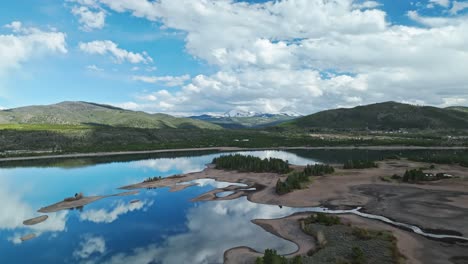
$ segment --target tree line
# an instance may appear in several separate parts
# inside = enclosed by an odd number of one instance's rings
[[[302,264],[302,258],[301,256],[297,256],[291,259],[287,259],[287,258],[278,254],[276,250],[272,249],[266,249],[263,257],[258,257],[256,260],[255,264]]]
[[[343,169],[359,169],[370,168],[374,168],[378,167],[376,163],[374,161],[366,160],[349,160],[345,162],[343,166]]]
[[[276,173],[283,174],[287,173],[291,171],[288,161],[284,161],[280,159],[274,158],[268,158],[263,159],[249,155],[248,156],[237,154],[233,155],[226,155],[213,159],[212,163],[215,164],[215,169],[236,170],[242,172],[254,172],[258,173],[265,172],[272,172]]]
[[[290,173],[284,182],[279,179],[276,184],[276,188],[275,189],[277,194],[282,195],[290,192],[296,189],[301,189],[301,184],[309,181],[309,176],[321,176],[327,174],[333,173],[334,169],[332,166],[324,164],[317,164],[313,165],[307,165],[302,172],[294,172]]]

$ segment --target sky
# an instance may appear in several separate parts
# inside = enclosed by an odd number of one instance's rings
[[[304,115],[327,109],[388,101],[443,107],[454,105],[468,106],[468,0],[379,0],[373,1],[351,0],[280,0],[274,1],[192,0],[16,0],[0,3],[0,110],[28,105],[52,104],[63,101],[86,101],[109,104],[132,110],[167,113],[182,116],[201,114],[218,114],[232,110],[276,113],[293,111]]]

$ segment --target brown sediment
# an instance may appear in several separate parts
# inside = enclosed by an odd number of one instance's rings
[[[62,201],[42,208],[37,211],[43,213],[48,213],[75,208],[82,207],[89,204],[102,199],[115,196],[126,196],[133,195],[138,193],[138,191],[128,191],[130,192],[125,192],[113,195],[95,196],[84,197],[80,199],[71,201]]]
[[[248,247],[237,247],[228,250],[224,252],[224,264],[250,264],[255,263],[256,258],[259,257],[263,256],[263,255]]]
[[[23,242],[33,239],[37,237],[36,234],[32,233],[33,234],[29,234],[21,237],[20,240]]]
[[[260,219],[252,220],[252,222],[258,225],[267,231],[277,236],[292,242],[296,244],[298,247],[297,251],[286,256],[291,257],[298,255],[306,255],[308,251],[316,249],[315,239],[311,236],[303,232],[300,225],[299,220],[302,219],[311,213],[299,213],[284,218],[276,219]]]
[[[26,225],[35,225],[40,223],[43,222],[48,219],[48,216],[47,215],[43,215],[38,217],[37,217],[23,221],[23,224]]]
[[[184,190],[187,188],[194,186],[195,186],[199,185],[196,183],[192,183],[194,184],[180,184],[174,185],[171,187],[170,192],[176,192]]]
[[[231,190],[231,188],[223,188],[213,190],[193,199],[195,201],[228,200],[246,196],[251,202],[296,207],[303,207],[324,206],[337,208],[364,207],[366,212],[377,215],[381,215],[399,222],[415,225],[425,229],[453,230],[465,236],[468,236],[468,210],[467,206],[468,192],[468,168],[457,165],[448,165],[438,164],[435,169],[426,169],[432,173],[447,173],[457,177],[433,182],[426,182],[419,184],[410,184],[394,182],[385,182],[380,179],[394,174],[403,175],[407,169],[430,168],[430,163],[415,162],[402,159],[403,160],[389,160],[378,162],[378,168],[343,170],[340,165],[335,165],[335,173],[326,176],[314,177],[310,184],[306,188],[279,196],[275,191],[277,179],[285,180],[286,176],[273,173],[248,173],[217,170],[210,167],[201,172],[191,173],[174,177],[170,177],[154,183],[141,183],[124,187],[130,189],[153,187],[169,187],[178,183],[192,181],[198,179],[209,178],[219,181],[236,183],[241,182],[251,186],[262,186],[255,191],[242,191],[234,189],[235,193],[226,197],[216,197],[216,193]],[[407,258],[409,263],[453,263],[448,260],[454,257],[464,257],[468,249],[466,245],[456,244],[451,245],[440,241],[434,241],[413,233],[376,221],[350,215],[343,217],[359,225],[392,231],[398,240],[398,248]],[[224,258],[233,263],[242,263],[243,259],[253,260],[258,254],[251,250],[243,247],[227,251]],[[289,230],[283,226],[286,218],[281,220],[262,220],[258,222],[275,234],[284,237],[295,238],[288,235]],[[301,247],[301,242],[293,241]],[[295,169],[301,169],[301,166],[294,166]],[[309,246],[302,245],[304,250]]]

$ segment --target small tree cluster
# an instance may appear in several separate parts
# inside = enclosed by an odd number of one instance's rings
[[[283,256],[277,254],[277,251],[273,249],[266,249],[263,257],[259,257],[257,258],[255,263],[258,264],[302,264],[302,258],[299,256],[294,257],[293,259],[289,259],[289,260]]]
[[[324,213],[317,213],[311,215],[305,219],[304,218],[304,223],[307,224],[309,224],[314,223],[328,226],[337,225],[341,224],[340,218],[336,216],[332,215],[328,215]]]
[[[374,161],[364,160],[349,160],[344,163],[343,169],[359,169],[370,168],[374,168],[378,167],[376,163]]]
[[[414,183],[420,181],[424,181],[426,178],[426,174],[419,168],[420,169],[416,169],[406,170],[404,176],[403,175],[402,180],[403,182]]]
[[[335,171],[333,167],[327,164],[316,164],[314,165],[307,165],[304,169],[304,174],[307,176],[321,176],[325,174],[330,174],[335,172],[333,171]]]
[[[160,176],[156,176],[154,177],[150,177],[144,180],[145,184],[147,182],[152,182],[161,180],[163,178]]]
[[[216,165],[216,169],[235,170],[243,172],[273,172],[283,174],[290,172],[290,169],[288,161],[284,161],[280,159],[272,158],[266,159],[268,158],[263,159],[249,155],[247,156],[236,154],[234,155],[227,155],[216,158],[213,159],[212,163]]]
[[[314,165],[307,165],[302,172],[293,172],[288,175],[287,179],[283,183],[279,178],[276,184],[276,194],[282,195],[290,192],[296,189],[301,189],[301,184],[309,181],[309,176],[320,176],[326,174],[333,173],[335,169],[331,166],[326,164],[316,164]]]

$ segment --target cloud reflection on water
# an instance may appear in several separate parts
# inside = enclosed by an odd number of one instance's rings
[[[80,214],[80,221],[90,221],[96,223],[111,223],[118,219],[119,216],[133,211],[140,210],[145,210],[153,204],[153,200],[148,201],[146,200],[133,203],[126,203],[120,199],[119,201],[115,202],[114,208],[111,209],[113,210],[99,209],[98,210],[94,209],[86,210]]]
[[[244,197],[230,201],[221,201],[201,203],[189,210],[186,217],[188,232],[168,237],[162,244],[153,244],[143,247],[134,249],[129,252],[115,254],[103,263],[115,264],[126,263],[160,263],[164,264],[179,263],[184,263],[188,260],[195,264],[216,263],[222,263],[223,254],[225,250],[239,246],[247,246],[259,251],[269,248],[277,249],[282,254],[293,252],[297,247],[291,242],[279,238],[265,231],[260,227],[250,222],[251,219],[271,219],[284,217],[297,212],[314,210],[305,208],[291,208],[251,203]]]

